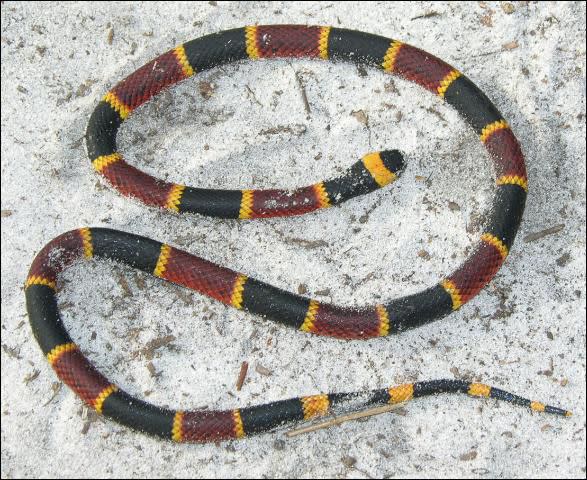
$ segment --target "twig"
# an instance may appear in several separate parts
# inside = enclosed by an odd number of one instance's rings
[[[327,241],[321,240],[308,240],[301,238],[290,237],[272,225],[272,227],[275,232],[284,242],[297,245],[307,249],[311,249],[323,247],[329,245]]]
[[[23,378],[23,382],[27,385],[32,381],[36,379],[39,376],[40,372],[39,370],[35,369],[34,371],[26,375],[24,379]]]
[[[295,74],[297,82],[301,91],[301,94],[305,109],[308,114],[311,114],[311,112],[305,89],[298,72],[296,70]]]
[[[245,87],[248,91],[252,97],[253,99],[259,106],[263,107],[263,106],[258,100],[256,97],[256,96],[252,90],[249,86],[250,85],[245,84]]]
[[[400,403],[400,404],[385,405],[368,409],[363,411],[347,414],[324,422],[293,430],[286,432],[287,437],[291,437],[302,434],[312,432],[317,430],[331,427],[348,421],[389,412],[399,408],[404,404]]]
[[[503,48],[498,50],[486,52],[479,54],[475,55],[471,55],[470,58],[484,57],[485,56],[496,54],[503,52]]]
[[[173,335],[166,335],[168,336],[159,337],[152,340],[148,342],[144,348],[140,350],[140,354],[142,354],[146,360],[151,360],[154,358],[155,351],[160,348],[164,347],[168,345],[177,338]]]
[[[435,11],[431,11],[424,14],[414,17],[410,19],[412,21],[418,19],[429,18],[439,16],[441,14]]]
[[[258,133],[261,135],[274,135],[282,133],[288,133],[293,135],[300,136],[307,131],[307,126],[300,124],[295,124],[291,126],[287,126],[279,125],[278,126],[262,130]]]
[[[554,226],[538,232],[530,234],[524,237],[524,242],[527,243],[540,239],[548,235],[552,234],[557,233],[562,230],[565,226],[563,223],[558,225]]]
[[[240,391],[244,382],[247,373],[248,367],[248,362],[244,361],[243,361],[241,365],[241,367],[239,375],[236,383],[236,387],[237,391]]]
[[[43,406],[45,406],[52,402],[53,400],[57,395],[60,391],[63,384],[60,382],[54,382],[52,386],[53,394],[51,397]]]
[[[502,47],[502,48],[498,50],[494,50],[474,55],[471,55],[467,57],[460,57],[454,59],[457,61],[461,61],[467,58],[478,58],[501,53],[509,51],[517,47],[507,48]]]

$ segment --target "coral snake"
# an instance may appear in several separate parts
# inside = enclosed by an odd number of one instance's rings
[[[539,411],[568,416],[570,412],[523,398],[484,384],[457,380],[422,381],[368,392],[323,394],[290,399],[252,407],[221,411],[178,411],[162,408],[135,398],[114,385],[93,366],[70,337],[61,320],[56,299],[57,274],[80,258],[111,259],[202,293],[238,309],[242,309],[309,333],[347,339],[363,339],[391,334],[427,323],[452,312],[466,303],[492,279],[508,255],[522,217],[527,191],[527,177],[522,151],[511,129],[491,102],[466,76],[436,57],[404,43],[370,34],[333,27],[277,25],[239,28],[208,35],[183,44],[147,63],[111,89],[93,111],[86,132],[87,152],[95,170],[124,195],[137,198],[146,204],[179,212],[190,212],[217,217],[248,219],[302,214],[336,205],[391,183],[403,167],[403,156],[395,150],[367,154],[339,177],[294,190],[220,190],[196,188],[161,181],[126,163],[116,147],[116,133],[123,121],[138,107],[169,86],[209,68],[244,59],[295,57],[343,60],[378,68],[419,84],[455,108],[478,135],[493,162],[497,185],[490,217],[473,253],[455,272],[421,292],[362,309],[346,308],[324,303],[287,292],[151,239],[106,228],[83,228],[65,233],[48,243],[35,258],[26,281],[26,302],[32,330],[45,356],[61,380],[96,411],[124,425],[149,434],[178,441],[208,442],[236,438],[267,431],[289,423],[368,406],[402,402],[430,394],[457,392],[503,400]]]

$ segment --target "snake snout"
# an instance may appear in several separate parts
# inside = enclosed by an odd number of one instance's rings
[[[399,150],[385,150],[383,151],[370,153],[365,155],[358,164],[363,166],[358,169],[364,168],[368,175],[375,181],[376,187],[359,192],[362,194],[372,191],[376,188],[381,188],[394,181],[397,177],[404,167],[404,163],[403,156]],[[360,171],[355,173],[355,180],[360,182],[363,174]],[[359,194],[355,192],[354,196]]]
[[[382,161],[386,168],[392,172],[396,175],[398,175],[404,170],[405,166],[404,157],[402,153],[398,150],[386,150],[380,152],[380,156]]]

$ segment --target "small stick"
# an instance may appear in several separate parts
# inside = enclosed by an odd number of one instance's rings
[[[500,53],[503,52],[503,49],[499,49],[501,50],[490,51],[475,55],[471,55],[471,58],[474,58],[487,56]]]
[[[304,104],[304,108],[309,115],[311,112],[304,85],[303,84],[301,80],[300,76],[298,72],[295,72],[296,79],[301,91],[302,99]]]
[[[248,91],[252,97],[255,102],[260,106],[263,107],[263,104],[259,102],[251,88],[250,88],[248,84],[245,84],[245,87]]]
[[[441,14],[435,11],[431,11],[424,14],[420,15],[419,15],[410,19],[412,21],[418,19],[429,18],[439,16]]]
[[[557,233],[562,230],[565,226],[564,224],[560,224],[535,233],[532,233],[524,237],[524,242],[527,243],[540,239],[548,235],[552,234]]]
[[[248,362],[244,361],[243,361],[241,365],[241,367],[239,375],[236,383],[236,387],[237,391],[240,391],[244,383],[248,368]]]
[[[337,425],[348,421],[389,412],[397,409],[403,405],[402,403],[398,404],[385,405],[376,407],[365,410],[344,415],[324,422],[293,430],[286,432],[287,437],[291,437],[305,433],[307,433]]]
[[[53,394],[49,400],[44,404],[41,406],[45,406],[49,404],[57,395],[60,391],[63,384],[59,382],[54,382],[52,386],[53,392]]]

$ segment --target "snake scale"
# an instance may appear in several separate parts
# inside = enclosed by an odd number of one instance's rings
[[[287,292],[152,239],[106,228],[83,228],[65,233],[48,243],[34,259],[25,286],[28,314],[34,335],[56,375],[92,408],[114,421],[145,433],[177,441],[207,442],[238,438],[324,415],[389,403],[398,403],[427,395],[449,392],[499,399],[540,411],[566,416],[571,412],[526,399],[484,384],[455,380],[422,381],[368,392],[320,394],[225,411],[178,411],[155,406],[128,394],[108,380],[89,361],[68,334],[60,317],[56,297],[58,274],[80,258],[101,258],[116,261],[204,294],[224,303],[310,333],[345,339],[361,339],[384,336],[422,325],[452,312],[474,297],[494,276],[508,255],[521,220],[527,193],[527,176],[521,148],[508,124],[486,96],[464,75],[438,58],[402,42],[353,30],[315,26],[277,25],[233,29],[195,39],[166,52],[134,72],[104,95],[90,117],[86,135],[87,152],[95,170],[122,194],[136,198],[150,206],[217,217],[246,219],[298,215],[339,204],[392,183],[403,168],[403,157],[397,150],[369,153],[336,178],[292,190],[224,190],[195,188],[161,181],[126,163],[116,146],[116,134],[121,124],[135,109],[166,88],[206,69],[245,59],[304,58],[343,60],[380,69],[417,83],[454,107],[474,130],[489,153],[496,175],[496,190],[490,217],[472,255],[454,272],[435,285],[416,294],[394,299],[387,303],[359,309],[331,305]]]

